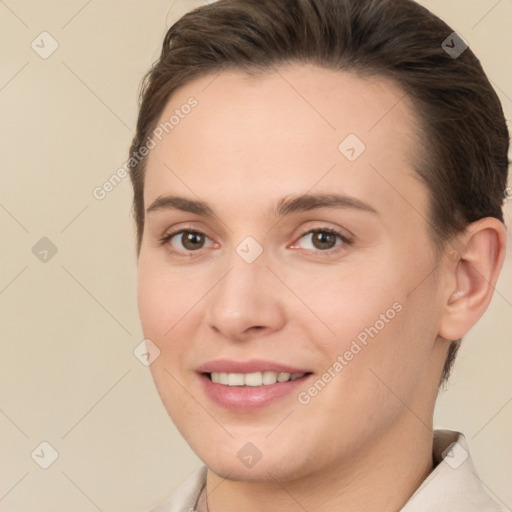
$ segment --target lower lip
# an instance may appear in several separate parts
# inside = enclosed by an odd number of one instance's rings
[[[266,385],[256,386],[229,386],[217,383],[213,383],[206,374],[200,374],[200,379],[205,390],[206,395],[219,406],[229,409],[241,411],[249,411],[258,409],[269,405],[286,396],[298,391],[300,388],[304,388],[306,381],[313,375],[309,374],[296,380]]]

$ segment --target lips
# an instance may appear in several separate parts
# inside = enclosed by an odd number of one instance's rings
[[[264,360],[241,361],[215,360],[204,364],[197,368],[205,393],[212,401],[224,408],[242,411],[249,411],[269,405],[279,399],[283,399],[303,385],[305,380],[311,377],[312,373],[306,369]]]

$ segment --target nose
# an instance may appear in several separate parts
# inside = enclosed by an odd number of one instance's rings
[[[205,320],[209,327],[226,338],[235,341],[242,341],[269,334],[281,330],[286,322],[286,317],[284,305],[281,300],[278,286],[275,277],[262,261],[247,263],[235,255],[231,268],[208,295],[208,300]]]

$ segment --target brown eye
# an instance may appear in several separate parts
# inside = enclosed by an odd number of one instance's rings
[[[182,230],[166,235],[161,239],[161,244],[169,244],[175,253],[185,253],[202,249],[207,247],[211,247],[215,245],[204,233],[198,231],[188,230]]]
[[[181,235],[181,243],[183,247],[187,250],[195,250],[203,248],[205,242],[205,238],[203,234],[196,232],[184,231]]]
[[[323,250],[330,249],[336,246],[337,238],[335,234],[329,232],[321,231],[318,231],[311,233],[312,237],[311,241],[313,245],[316,249]]]
[[[296,248],[305,249],[329,254],[331,251],[346,245],[351,246],[351,240],[336,231],[326,228],[317,228],[309,231],[303,234],[297,242],[291,247]]]

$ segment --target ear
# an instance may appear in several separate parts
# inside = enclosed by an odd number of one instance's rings
[[[469,225],[464,233],[460,235],[450,243],[446,251],[444,265],[448,275],[444,285],[443,298],[444,303],[439,326],[439,336],[448,340],[457,340],[465,336],[470,329],[481,317],[490,303],[505,257],[507,238],[505,225],[497,219],[486,217]]]

